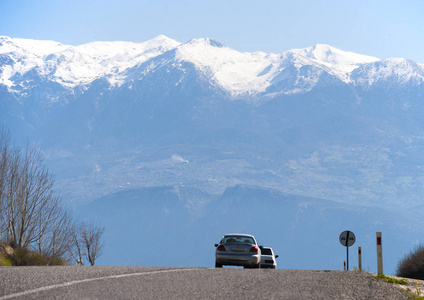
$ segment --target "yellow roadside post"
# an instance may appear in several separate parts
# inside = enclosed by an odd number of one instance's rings
[[[381,232],[377,232],[376,234],[377,250],[377,261],[378,271],[378,275],[383,275],[383,267],[382,250],[382,234]]]

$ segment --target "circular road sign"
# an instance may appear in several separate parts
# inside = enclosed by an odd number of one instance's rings
[[[345,231],[341,233],[339,239],[340,242],[343,246],[348,247],[352,246],[355,243],[356,239],[354,233],[350,231]]]

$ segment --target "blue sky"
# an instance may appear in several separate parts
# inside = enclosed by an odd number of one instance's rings
[[[149,0],[68,0],[0,0],[0,34],[10,37],[53,40],[66,44],[77,45],[93,41],[109,41],[120,40],[136,42],[142,42],[162,34],[184,43],[193,38],[210,37],[236,50],[253,52],[259,50],[266,52],[280,53],[289,49],[306,47],[319,43],[328,44],[341,49],[382,58],[393,57],[406,57],[424,64],[424,0],[405,0],[401,1],[361,0],[263,0],[259,1],[241,0]]]

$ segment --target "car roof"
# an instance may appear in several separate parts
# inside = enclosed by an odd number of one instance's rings
[[[272,248],[268,247],[262,247],[262,249],[267,249],[272,250]]]
[[[233,233],[229,234],[225,234],[224,237],[227,236],[240,236],[249,237],[253,237],[254,239],[254,236],[249,234]]]

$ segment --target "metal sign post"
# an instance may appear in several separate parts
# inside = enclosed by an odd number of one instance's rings
[[[356,238],[353,232],[349,231],[345,231],[341,233],[339,237],[339,240],[342,245],[346,247],[347,257],[346,261],[347,263],[347,272],[349,269],[349,250],[348,252],[349,247],[353,245],[355,243],[356,239]]]
[[[358,247],[358,265],[359,271],[362,271],[362,256],[361,247]]]

